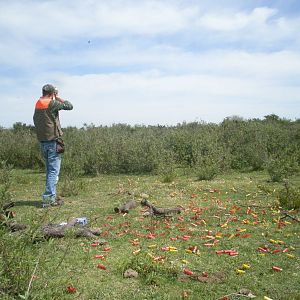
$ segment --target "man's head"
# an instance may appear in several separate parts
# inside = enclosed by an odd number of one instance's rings
[[[50,84],[47,84],[43,86],[42,91],[42,95],[44,96],[53,95],[55,92],[55,88],[54,86]]]

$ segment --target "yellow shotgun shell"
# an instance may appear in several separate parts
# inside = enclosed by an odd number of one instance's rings
[[[232,239],[234,236],[234,234],[231,234],[228,238],[228,240]]]
[[[171,251],[172,250],[176,250],[177,252],[177,248],[172,246],[169,246],[169,250]]]
[[[244,269],[250,269],[250,265],[248,264],[243,264],[242,267]]]

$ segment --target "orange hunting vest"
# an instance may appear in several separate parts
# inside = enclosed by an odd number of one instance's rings
[[[54,140],[62,135],[61,124],[60,126],[59,115],[55,116],[49,111],[49,106],[52,100],[51,98],[45,98],[41,97],[36,103],[33,119],[36,130],[38,141],[50,141]]]

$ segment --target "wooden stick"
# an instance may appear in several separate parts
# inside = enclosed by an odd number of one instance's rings
[[[115,207],[114,210],[116,213],[120,213],[124,214],[125,213],[129,213],[129,210],[135,208],[137,205],[136,201],[132,200],[130,200],[125,203],[119,206],[120,207]]]
[[[174,208],[159,208],[153,205],[152,203],[145,199],[144,198],[141,202],[141,205],[146,206],[148,207],[150,211],[150,215],[161,216],[165,217],[170,216],[174,214],[180,214],[182,209],[178,207]]]

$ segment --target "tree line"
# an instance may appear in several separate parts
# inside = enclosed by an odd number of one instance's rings
[[[218,174],[232,170],[247,171],[267,170],[273,181],[279,181],[298,172],[300,164],[300,119],[293,121],[281,118],[274,114],[266,116],[262,119],[244,119],[238,116],[225,118],[220,124],[202,122],[182,123],[172,126],[148,126],[120,124],[115,124],[111,126],[98,126],[85,124],[82,128],[70,127],[65,128],[63,137],[67,148],[63,158],[62,172],[70,177],[85,175],[110,174],[164,174],[171,177],[179,170],[187,170],[196,174],[199,179],[210,179]],[[33,126],[18,122],[11,128],[0,128],[0,160],[17,168],[43,169],[44,165]]]

